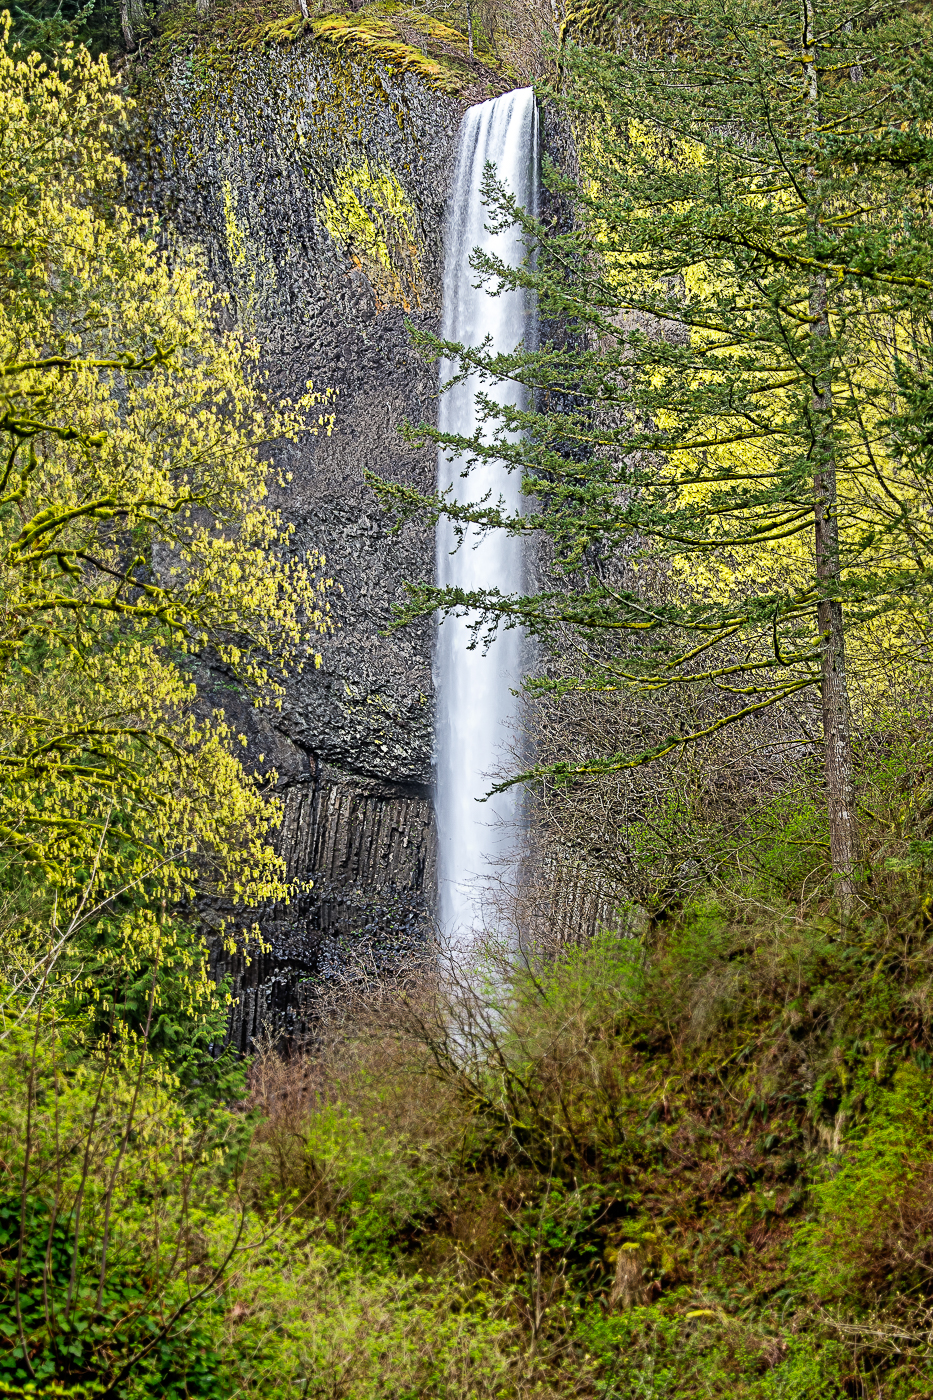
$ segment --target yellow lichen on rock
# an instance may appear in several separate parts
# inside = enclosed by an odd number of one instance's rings
[[[262,250],[250,249],[246,236],[237,219],[236,208],[232,185],[228,179],[222,182],[224,226],[227,255],[231,264],[237,322],[241,330],[254,331],[263,298],[275,284],[276,274],[274,262],[266,256]]]
[[[345,249],[353,261],[367,276],[380,302],[398,304],[407,309],[420,303],[420,262],[414,209],[397,177],[386,167],[373,167],[365,160],[348,165],[336,173],[332,195],[322,198],[321,221],[337,243]]]
[[[315,37],[342,47],[347,46],[386,64],[390,72],[412,73],[440,91],[457,94],[469,76],[468,71],[460,71],[456,58],[446,57],[443,62],[406,42],[390,19],[374,15],[328,15],[310,22],[308,27]]]

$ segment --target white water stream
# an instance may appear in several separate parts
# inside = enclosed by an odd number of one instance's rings
[[[515,789],[479,804],[495,777],[510,767],[508,748],[513,739],[518,702],[511,692],[520,682],[523,639],[519,629],[501,631],[485,656],[481,644],[471,651],[467,619],[449,617],[440,626],[435,662],[436,704],[436,811],[438,842],[438,915],[442,931],[452,947],[466,947],[474,933],[491,930],[490,886],[506,892],[515,878],[518,799]],[[535,331],[535,309],[531,297],[520,289],[494,297],[475,287],[479,275],[470,267],[470,254],[478,246],[517,267],[525,253],[520,230],[511,228],[492,236],[484,227],[490,218],[479,193],[486,162],[495,164],[498,176],[529,212],[537,212],[539,184],[538,123],[533,91],[523,88],[469,109],[463,119],[446,237],[442,335],[462,345],[478,345],[491,335],[493,349],[508,353],[523,339],[530,345]],[[442,519],[437,528],[437,575],[439,584],[470,589],[496,587],[507,593],[521,592],[523,577],[522,544],[499,531],[482,538],[468,533],[456,553],[453,527]],[[439,454],[439,487],[454,485],[458,501],[503,500],[508,511],[518,511],[521,500],[518,477],[498,463],[483,463],[463,479],[461,461]],[[477,427],[476,383],[468,380],[441,396],[439,422],[442,431],[471,436]],[[503,403],[522,403],[518,386],[500,385],[496,390],[484,389]],[[441,385],[456,371],[450,361],[441,361]]]

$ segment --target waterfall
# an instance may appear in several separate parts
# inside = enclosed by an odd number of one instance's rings
[[[436,655],[436,808],[438,843],[438,916],[443,933],[454,947],[467,944],[472,933],[490,927],[484,892],[490,879],[507,891],[514,878],[518,797],[512,790],[480,805],[496,774],[509,765],[507,749],[513,738],[518,703],[511,691],[520,681],[523,639],[518,629],[501,631],[485,656],[481,644],[471,650],[467,619],[450,617],[440,625]],[[530,297],[519,288],[493,297],[473,285],[479,278],[470,265],[471,252],[478,247],[518,266],[525,251],[520,230],[510,228],[492,236],[484,227],[489,218],[479,190],[487,161],[495,164],[498,177],[530,212],[538,210],[538,116],[532,90],[521,89],[469,109],[463,119],[446,236],[442,334],[448,341],[477,346],[489,336],[494,350],[506,353],[534,335],[535,309]],[[449,521],[440,520],[436,533],[438,584],[521,592],[523,578],[522,543],[497,532],[482,538],[469,533],[454,554],[455,534]],[[509,512],[520,509],[520,481],[499,463],[482,463],[463,479],[461,459],[439,454],[439,487],[454,485],[457,501],[503,500]],[[440,430],[471,437],[477,426],[476,381],[467,380],[440,397]],[[484,387],[502,403],[522,403],[519,386]],[[457,368],[449,361],[441,361],[441,385]]]

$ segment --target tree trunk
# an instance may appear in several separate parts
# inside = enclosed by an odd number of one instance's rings
[[[842,602],[824,594],[818,603],[817,614],[821,648],[821,687],[825,769],[832,864],[842,911],[850,912],[855,896],[853,873],[858,860],[850,707],[847,686]],[[839,580],[839,538],[838,533],[836,465],[832,450],[832,389],[828,382],[816,385],[812,401],[817,459],[813,479],[815,528],[816,575],[821,588],[831,592]],[[813,335],[825,339],[829,331],[825,277],[816,277],[809,293]]]
[[[850,913],[856,898],[854,874],[859,855],[856,825],[851,720],[845,665],[845,641],[841,600],[832,596],[840,579],[837,482],[833,438],[833,410],[832,379],[824,347],[830,333],[826,276],[820,272],[812,277],[809,290],[810,333],[814,351],[814,378],[811,404],[815,460],[813,478],[816,572],[820,590],[817,615],[821,655],[821,688],[825,770],[832,866],[842,913]],[[804,73],[814,133],[819,127],[819,80],[815,35],[815,6],[812,0],[804,0]],[[807,215],[812,236],[818,233],[821,215],[819,194],[816,190]],[[816,184],[816,171],[810,170],[811,183]]]
[[[120,15],[121,29],[125,48],[127,52],[133,52],[137,49],[140,37],[147,31],[147,18],[144,0],[120,0]]]
[[[125,51],[131,54],[136,48],[136,41],[132,26],[129,10],[129,0],[120,0],[120,22]]]

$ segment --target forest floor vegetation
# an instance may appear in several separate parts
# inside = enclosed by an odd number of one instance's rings
[[[874,743],[860,767],[861,838],[868,854],[857,912],[843,924],[825,883],[825,818],[805,790],[773,800],[753,845],[742,843],[731,873],[634,934],[608,929],[584,944],[509,954],[488,946],[467,973],[439,976],[431,959],[391,986],[348,985],[330,996],[316,1041],[298,1054],[271,1045],[250,1062],[247,1082],[180,1089],[165,1048],[142,1063],[141,1039],[79,1045],[78,1023],[46,1014],[2,1041],[3,1326],[0,1367],[8,1393],[95,1395],[406,1397],[589,1397],[607,1400],[725,1396],[764,1400],[867,1396],[906,1400],[933,1395],[930,1282],[933,1265],[933,930],[928,881],[933,790],[928,747],[914,734]],[[57,1330],[56,1314],[69,1290],[80,1299],[79,1320]],[[22,1336],[36,1375],[22,1376]],[[119,1131],[135,1094],[133,1127]]]

